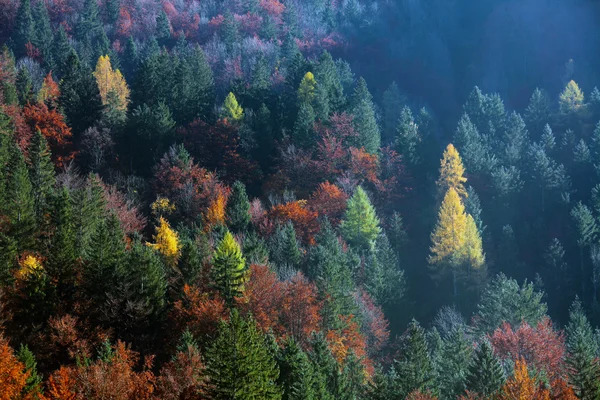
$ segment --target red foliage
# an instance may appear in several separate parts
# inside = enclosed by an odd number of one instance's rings
[[[552,382],[551,387],[551,400],[577,400],[577,396],[574,393],[572,388],[568,386],[566,380],[562,379],[557,379]]]
[[[176,354],[174,359],[166,364],[161,370],[160,376],[156,379],[156,397],[165,400],[189,400],[205,398],[204,381],[203,373],[205,368],[202,362],[199,351],[195,348],[190,346],[185,351],[181,351]]]
[[[388,343],[390,334],[389,329],[389,323],[386,319],[381,307],[376,304],[368,293],[360,288],[354,295],[355,300],[359,307],[362,322],[361,331],[365,338],[366,338],[369,354],[372,357],[380,355],[382,351]]]
[[[273,221],[275,225],[280,224],[282,225],[289,221],[293,223],[297,236],[306,244],[314,244],[314,236],[318,233],[319,229],[318,214],[306,207],[306,201],[300,200],[274,206],[269,212],[269,219]]]
[[[363,149],[350,148],[350,171],[358,178],[371,183],[376,184],[378,181],[378,159],[377,155],[369,154]]]
[[[181,332],[188,328],[196,338],[202,338],[210,335],[214,335],[217,331],[219,321],[227,317],[228,313],[224,301],[217,295],[211,296],[207,293],[202,293],[198,287],[194,286],[185,285],[183,289],[183,294],[182,299],[175,302],[173,309],[172,318]]]
[[[417,390],[412,392],[407,396],[407,400],[437,400],[438,398],[430,394],[426,393],[422,393],[421,391]]]
[[[8,342],[1,334],[0,337],[0,400],[9,400],[19,398],[21,392],[24,388],[29,374],[24,371],[24,365],[20,362],[18,360]]]
[[[180,129],[179,132],[183,140],[186,147],[198,160],[202,160],[202,164],[206,169],[218,171],[220,177],[228,182],[232,182],[236,180],[248,181],[249,179],[254,178],[257,168],[256,164],[243,156],[241,153],[240,138],[238,132],[238,127],[223,120],[219,121],[214,125],[210,125],[197,119],[186,127]]]
[[[32,130],[30,126],[26,121],[18,106],[9,105],[11,106],[4,106],[3,110],[10,119],[13,127],[14,128],[16,143],[22,152],[27,156],[29,146],[32,136]]]
[[[116,24],[116,31],[117,35],[123,38],[127,38],[131,35],[132,25],[133,25],[130,13],[125,7],[121,7],[119,13],[119,17]]]
[[[235,18],[239,25],[242,32],[248,36],[252,36],[256,35],[260,31],[263,19],[259,15],[255,14],[248,13],[243,15],[236,15]]]
[[[104,196],[106,203],[106,209],[114,212],[120,222],[121,228],[126,235],[136,232],[140,232],[145,228],[147,221],[146,219],[137,207],[113,186],[103,184]]]
[[[57,167],[62,167],[76,155],[72,149],[71,139],[72,135],[71,130],[64,121],[64,117],[55,109],[50,109],[44,104],[27,104],[23,110],[23,116],[29,127],[33,130],[40,130],[47,140],[52,152],[52,157],[54,162]]]
[[[278,333],[283,332],[278,320],[284,298],[284,286],[279,280],[276,274],[265,265],[250,265],[250,278],[245,287],[244,299],[241,300],[239,305],[241,309],[252,314],[259,328],[266,332],[272,330]]]
[[[91,347],[89,341],[84,339],[79,325],[78,319],[69,314],[59,317],[51,317],[48,322],[48,330],[44,337],[43,342],[45,346],[44,351],[44,355],[55,362],[59,362],[65,364],[71,360],[75,360],[79,357],[91,357]]]
[[[44,103],[45,103],[48,108],[52,109],[56,109],[58,106],[58,99],[60,95],[60,90],[58,84],[54,80],[50,71],[44,79],[41,91],[39,95],[39,100]]]
[[[76,383],[74,377],[75,371],[71,368],[62,366],[50,376],[47,383],[47,388],[42,399],[53,400],[73,400],[77,399],[76,388]]]
[[[301,345],[306,346],[308,343],[313,332],[318,332],[321,323],[320,310],[320,304],[318,300],[316,286],[300,273],[297,273],[293,278],[284,283],[285,297],[284,296],[281,312],[281,320],[288,333]]]
[[[26,51],[27,58],[28,57],[33,59],[36,61],[41,62],[41,53],[39,49],[34,46],[31,42],[29,42],[25,45]]]
[[[277,0],[261,0],[260,2],[260,6],[270,15],[274,17],[278,17],[284,12],[285,8],[285,6]]]
[[[564,367],[563,360],[565,353],[565,342],[563,333],[555,331],[550,320],[547,318],[542,321],[534,328],[523,322],[515,332],[509,324],[505,323],[492,334],[491,341],[495,352],[500,359],[510,359],[514,361],[522,357],[527,364],[533,366],[539,371],[546,371],[551,380],[559,378],[563,375]]]
[[[341,219],[346,208],[346,204],[349,196],[337,186],[328,182],[325,182],[320,184],[315,192],[313,193],[308,201],[308,207],[320,216],[327,216],[333,226],[337,226]]]
[[[367,374],[371,376],[374,371],[372,363],[367,356],[367,344],[365,338],[360,332],[360,328],[353,315],[345,316],[339,314],[340,323],[341,327],[337,329],[331,329],[327,331],[326,339],[334,357],[342,366],[351,350],[357,358],[361,360]]]

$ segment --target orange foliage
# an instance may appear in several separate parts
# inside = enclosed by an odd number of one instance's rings
[[[417,390],[412,392],[407,396],[407,400],[437,400],[438,398],[432,395],[425,393],[420,392],[422,391]]]
[[[194,286],[185,285],[183,289],[183,298],[175,302],[172,316],[181,331],[188,329],[193,333],[196,338],[199,338],[216,333],[219,321],[227,317],[228,313],[224,301],[217,295],[211,298],[208,293],[202,293],[198,287]]]
[[[284,296],[281,312],[281,320],[287,331],[299,344],[304,345],[308,343],[312,333],[318,331],[321,323],[320,310],[320,304],[317,297],[317,290],[315,284],[311,282],[300,273],[297,273],[293,278],[284,283],[285,297]]]
[[[128,37],[131,33],[132,25],[133,27],[131,16],[129,12],[125,7],[121,7],[119,11],[119,17],[116,24],[117,26],[117,33],[120,37],[124,38]]]
[[[20,362],[18,360],[8,342],[4,337],[0,335],[0,400],[10,400],[18,398],[26,383],[29,374],[24,371],[24,365]]]
[[[205,385],[203,374],[205,368],[202,362],[199,351],[195,348],[190,346],[184,351],[178,352],[173,360],[169,362],[161,369],[161,373],[156,382],[156,396],[163,400],[189,400],[205,398],[204,383]]]
[[[60,95],[59,85],[54,81],[52,77],[52,73],[50,72],[45,77],[41,88],[37,95],[37,103],[44,104],[51,108],[55,109],[58,105],[58,99]]]
[[[274,225],[280,224],[282,225],[289,221],[293,223],[297,235],[304,243],[313,245],[315,243],[314,236],[318,233],[319,229],[318,214],[306,207],[306,201],[302,200],[276,205],[269,212],[269,217],[274,223]]]
[[[568,386],[567,382],[563,379],[558,379],[552,382],[551,387],[552,394],[551,396],[552,400],[577,400],[577,396],[574,393],[573,389]]]
[[[354,148],[350,148],[350,169],[354,175],[363,179],[371,183],[378,183],[378,159],[377,155],[370,154],[365,151],[364,148],[358,149]]]
[[[209,232],[213,226],[225,224],[225,211],[227,200],[227,194],[224,189],[216,194],[216,198],[212,199],[204,217],[205,225],[205,230]]]
[[[364,336],[361,334],[359,325],[355,320],[353,315],[346,316],[340,315],[338,317],[341,322],[341,328],[327,330],[326,339],[334,358],[342,365],[351,350],[358,359],[360,359],[368,376],[371,376],[374,371],[372,363],[367,357],[367,345]]]
[[[77,397],[75,386],[76,383],[73,377],[74,373],[73,369],[65,367],[60,367],[60,369],[54,372],[50,377],[48,381],[44,397],[41,399],[54,400],[75,400]]]
[[[515,361],[514,374],[505,384],[499,396],[499,400],[550,400],[550,394],[548,390],[538,385],[535,381],[529,374],[526,363],[522,358]]]
[[[274,16],[279,16],[284,12],[285,8],[285,6],[277,0],[261,0],[260,3],[261,6],[269,15]]]
[[[337,186],[328,182],[325,182],[320,184],[315,192],[313,193],[308,201],[308,207],[320,216],[327,216],[332,225],[334,226],[338,225],[346,208],[346,204],[349,196]]]
[[[272,329],[275,332],[281,333],[283,329],[279,323],[278,319],[284,299],[284,285],[279,280],[276,274],[265,265],[250,265],[250,278],[245,287],[245,301],[240,302],[239,306],[244,310],[252,314],[259,328],[266,332]]]
[[[72,144],[71,141],[72,134],[71,130],[64,121],[64,117],[55,109],[51,109],[45,104],[27,104],[23,110],[23,117],[30,128],[34,130],[39,130],[47,140],[52,152],[52,157],[55,164],[60,167],[73,158],[75,154],[71,149]]]
[[[14,128],[16,143],[22,152],[26,155],[28,154],[28,149],[32,136],[32,130],[30,126],[25,119],[20,107],[11,105],[9,106],[3,106],[3,110],[10,119],[13,128]]]

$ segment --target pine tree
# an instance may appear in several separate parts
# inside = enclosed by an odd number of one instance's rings
[[[183,283],[190,285],[196,282],[202,271],[203,265],[204,253],[201,249],[199,243],[189,238],[183,238],[181,241],[181,255],[178,266],[183,278]]]
[[[412,112],[408,106],[404,106],[402,110],[396,126],[396,133],[395,142],[398,153],[403,156],[403,159],[407,161],[410,166],[414,167],[420,163],[419,150],[422,139],[418,126],[415,122]]]
[[[121,6],[121,0],[107,0],[105,3],[105,16],[108,23],[113,25],[113,26],[117,23]]]
[[[471,362],[472,352],[472,345],[467,338],[463,329],[455,328],[443,342],[438,363],[436,365],[436,374],[438,378],[439,389],[443,399],[455,399],[465,391],[468,369]]]
[[[224,237],[216,249],[212,261],[213,267],[211,271],[213,283],[229,307],[233,307],[236,297],[241,297],[243,293],[245,283],[247,279],[247,273],[248,269],[240,248],[230,232],[226,232]]]
[[[27,54],[26,49],[26,45],[29,43],[33,43],[35,36],[35,29],[34,20],[32,15],[31,4],[31,0],[21,0],[20,2],[15,21],[15,28],[12,34],[11,39],[13,43],[13,50],[17,59],[23,57]]]
[[[286,268],[298,269],[302,260],[302,255],[294,227],[291,221],[289,221],[284,225],[279,225],[270,239],[270,260],[282,270]]]
[[[168,17],[164,11],[161,11],[156,18],[156,32],[155,36],[161,46],[167,46],[170,44],[171,36],[171,29]]]
[[[80,57],[84,64],[89,67],[96,60],[102,55],[108,54],[110,49],[110,43],[106,35],[102,22],[100,18],[98,5],[95,0],[85,0],[82,11],[80,14],[79,19],[75,28],[75,36],[80,43]]]
[[[125,48],[123,54],[123,61],[122,63],[124,75],[129,79],[131,79],[136,71],[138,66],[139,60],[139,52],[135,41],[132,36],[129,36],[125,44]]]
[[[250,204],[245,186],[242,182],[236,181],[233,185],[232,190],[227,202],[226,211],[226,216],[228,227],[234,232],[246,232],[251,221],[250,208]]]
[[[436,183],[439,195],[445,195],[449,189],[453,189],[458,195],[462,197],[466,196],[466,191],[464,185],[464,183],[468,180],[463,176],[465,171],[461,158],[458,152],[452,144],[449,144],[444,152],[441,162],[440,173],[440,177]]]
[[[392,248],[386,235],[381,233],[377,240],[375,250],[365,266],[365,288],[372,297],[377,300],[377,304],[384,305],[390,305],[397,304],[404,294],[406,285],[404,277],[404,273],[400,268],[397,256]]]
[[[401,358],[394,361],[394,367],[396,375],[394,385],[401,394],[398,398],[404,398],[410,393],[416,390],[424,392],[434,389],[434,371],[428,350],[425,333],[422,327],[413,318],[403,339]]]
[[[577,232],[579,237],[577,241],[580,251],[580,269],[581,293],[583,297],[585,294],[585,281],[588,279],[585,273],[584,254],[584,249],[589,248],[592,244],[596,242],[599,233],[599,229],[595,219],[591,211],[587,206],[580,202],[571,210],[571,216],[574,220]]]
[[[336,399],[335,394],[342,391],[344,382],[340,380],[340,374],[339,367],[329,348],[325,339],[321,333],[314,335],[311,341],[311,350],[309,354],[309,358],[312,364],[314,373],[314,391],[316,399],[331,400]]]
[[[17,91],[17,95],[19,103],[19,105],[24,106],[29,103],[33,102],[33,89],[31,77],[27,69],[25,68],[20,68],[17,74],[15,86]]]
[[[504,158],[507,165],[513,165],[517,166],[520,165],[521,161],[525,154],[528,142],[528,132],[525,123],[520,115],[513,111],[507,120],[506,126],[506,130],[503,136],[504,148]]]
[[[390,243],[395,252],[396,255],[399,260],[404,260],[404,252],[408,244],[408,235],[404,226],[403,217],[397,212],[393,212],[387,231],[387,235]]]
[[[49,209],[55,183],[55,178],[54,165],[52,164],[50,152],[46,140],[38,129],[31,142],[29,153],[29,161],[30,159],[29,172],[30,180],[32,185],[34,202],[35,214],[39,225]]]
[[[359,185],[356,189],[353,195],[347,202],[347,209],[343,219],[340,225],[340,229],[345,239],[352,245],[356,246],[357,249],[362,249],[370,251],[374,249],[376,240],[381,231],[379,218],[377,217],[375,209],[372,205],[365,191]]]
[[[551,118],[550,106],[550,102],[546,93],[538,88],[536,88],[532,95],[525,113],[525,120],[527,123],[529,130],[536,136],[541,134],[544,127],[546,125],[550,122]]]
[[[211,398],[218,400],[243,399],[282,399],[282,393],[276,382],[279,376],[279,371],[273,356],[265,343],[265,339],[256,326],[255,322],[251,318],[243,319],[237,310],[232,310],[228,321],[221,320],[218,335],[206,353],[207,364],[206,373],[211,383],[210,392]]]
[[[10,148],[10,152],[8,168],[8,177],[7,181],[5,203],[3,207],[10,223],[9,235],[16,241],[19,252],[30,248],[33,244],[33,237],[36,226],[34,193],[25,160],[20,149],[13,143]]]
[[[323,89],[325,102],[324,100],[322,107],[330,111],[336,112],[340,111],[346,102],[344,91],[336,65],[330,53],[326,51],[324,51],[319,58],[317,66],[315,68],[315,77],[319,87]]]
[[[35,33],[33,43],[37,49],[39,49],[45,60],[51,57],[51,52],[53,37],[49,15],[45,2],[39,0],[32,9],[32,15],[34,23],[34,31]]]
[[[464,160],[465,164],[471,172],[475,173],[482,172],[489,172],[494,167],[495,161],[490,155],[490,151],[476,127],[471,121],[467,114],[463,114],[459,122],[453,138],[454,143],[459,148]]]
[[[292,337],[286,340],[283,348],[277,358],[280,374],[278,383],[282,388],[283,395],[281,400],[317,400],[314,387],[315,381],[313,367],[307,356]]]
[[[600,390],[597,384],[598,379],[600,379],[600,365],[596,357],[598,350],[598,344],[583,309],[580,301],[576,299],[571,307],[569,323],[566,328],[567,338],[566,344],[567,350],[566,362],[569,380],[569,383],[574,390],[578,398],[587,400],[596,399],[600,396]]]
[[[52,49],[52,58],[50,63],[54,72],[56,72],[59,77],[63,77],[69,70],[70,64],[69,58],[74,51],[68,40],[66,32],[63,25],[61,24],[56,31],[53,38]]]
[[[36,399],[42,392],[42,376],[39,375],[37,369],[37,363],[34,355],[29,349],[27,345],[21,344],[17,356],[18,360],[24,365],[24,372],[28,374],[23,392],[26,397]]]
[[[381,138],[375,115],[374,106],[372,102],[372,97],[367,87],[366,81],[362,78],[360,78],[354,91],[352,99],[352,112],[354,115],[354,124],[358,135],[354,144],[358,148],[364,148],[369,154],[375,154],[379,149],[381,142]]]
[[[503,386],[505,379],[504,371],[501,364],[494,354],[490,342],[484,339],[475,351],[474,358],[468,369],[466,379],[466,389],[472,392],[488,398],[495,395]]]
[[[243,108],[239,105],[235,96],[231,91],[227,96],[224,102],[223,106],[222,117],[232,122],[238,122],[242,120],[244,116],[244,112]]]
[[[102,220],[105,216],[105,208],[106,202],[104,196],[104,192],[100,178],[94,175],[90,175],[86,183],[83,187],[76,189],[73,193],[73,200],[74,206],[79,212],[75,213],[73,217],[78,253],[84,257],[94,245],[91,237],[96,227]]]

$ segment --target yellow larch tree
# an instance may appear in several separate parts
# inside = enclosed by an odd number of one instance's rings
[[[96,79],[103,105],[107,105],[111,99],[109,95],[112,91],[114,104],[112,106],[121,111],[126,111],[129,101],[130,91],[122,74],[119,70],[113,70],[109,56],[105,55],[99,57],[95,70],[93,74]]]
[[[471,215],[467,214],[467,220],[466,222],[463,252],[462,256],[469,266],[474,269],[479,269],[485,264],[485,256],[483,252],[482,239],[474,219]]]
[[[215,199],[212,200],[207,210],[205,215],[206,229],[210,231],[210,228],[216,225],[225,225],[226,207],[227,199],[223,193],[218,193]]]
[[[234,94],[231,91],[227,96],[224,102],[223,107],[222,114],[222,118],[226,119],[231,122],[236,122],[241,121],[244,115],[244,110],[239,104]]]
[[[156,243],[148,243],[149,246],[157,250],[165,259],[168,265],[175,268],[181,252],[181,248],[179,238],[177,232],[172,229],[167,221],[162,217],[160,217],[159,224],[156,228],[156,235],[153,237]]]
[[[463,184],[468,180],[464,177],[465,169],[460,156],[453,144],[449,144],[443,154],[443,157],[441,161],[440,176],[437,182],[438,191],[440,194],[444,194],[451,188],[455,190],[460,197],[467,197],[467,193]]]
[[[429,263],[434,265],[441,264],[449,264],[457,262],[465,246],[465,235],[467,227],[467,215],[463,204],[456,190],[451,187],[447,191],[442,203],[438,216],[438,222],[431,236],[432,241],[431,252],[429,259]]]
[[[304,102],[309,103],[314,99],[315,93],[317,83],[313,73],[309,71],[304,76],[299,86],[297,95],[300,102]]]
[[[526,362],[522,359],[515,360],[514,375],[505,384],[499,396],[498,396],[500,400],[550,400],[550,394],[548,390],[540,386],[529,374]]]
[[[560,95],[559,100],[559,104],[561,113],[565,114],[578,112],[584,105],[584,95],[577,83],[575,81],[571,80],[567,85],[564,90]]]

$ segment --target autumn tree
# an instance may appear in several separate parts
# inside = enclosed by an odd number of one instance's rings
[[[576,113],[581,110],[584,105],[584,95],[578,85],[575,81],[570,80],[567,85],[559,97],[559,104],[561,113],[565,114],[569,114]]]
[[[297,95],[298,97],[299,104],[306,103],[310,104],[313,100],[315,96],[315,92],[317,85],[315,78],[312,72],[308,71],[304,76],[300,84]]]
[[[507,381],[503,387],[501,392],[498,397],[501,400],[516,400],[525,399],[548,400],[550,399],[550,394],[546,389],[538,385],[533,377],[530,376],[528,370],[526,362],[521,359],[515,361],[514,376]]]
[[[262,334],[258,330],[252,318],[243,318],[235,308],[230,315],[229,321],[221,321],[219,325],[219,333],[207,351],[206,356],[207,364],[206,373],[211,383],[210,393],[211,398],[218,399],[244,398],[281,399],[281,389],[277,386],[276,381],[279,375],[279,370]]]
[[[356,189],[352,197],[348,200],[346,212],[340,226],[341,231],[346,239],[351,245],[355,245],[358,249],[362,249],[370,251],[374,249],[377,237],[381,231],[375,209],[372,205],[365,191],[359,185]]]
[[[244,115],[244,109],[239,105],[237,100],[234,94],[231,91],[227,96],[224,102],[222,112],[222,117],[234,123],[241,121]]]
[[[20,398],[22,392],[26,386],[29,375],[29,371],[26,371],[25,366],[22,362],[19,361],[13,350],[9,345],[7,340],[2,336],[0,336],[0,386],[2,390],[0,394],[0,399],[5,400],[11,400]]]
[[[436,184],[440,195],[445,194],[450,188],[454,189],[457,194],[462,197],[466,197],[466,191],[464,185],[467,179],[463,176],[465,171],[460,155],[452,144],[449,144],[445,150],[441,161],[440,176]]]
[[[245,259],[242,254],[239,245],[235,240],[230,232],[226,232],[224,237],[215,250],[212,261],[213,267],[211,271],[213,283],[229,307],[234,305],[235,298],[241,297],[244,289],[244,285],[247,280],[247,273],[248,269]]]
[[[96,80],[103,106],[107,107],[111,107],[125,114],[128,105],[130,92],[124,77],[118,69],[114,70],[111,65],[111,61],[108,55],[99,56],[94,73],[93,74]],[[108,97],[111,92],[113,97]]]
[[[156,235],[152,238],[154,238],[155,243],[148,245],[157,250],[164,258],[167,265],[174,269],[177,269],[177,263],[181,255],[181,246],[179,237],[176,231],[172,229],[167,221],[162,217],[160,217],[159,224],[156,228]]]

